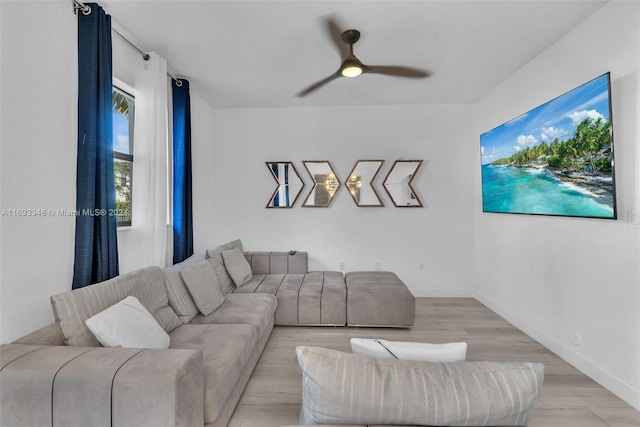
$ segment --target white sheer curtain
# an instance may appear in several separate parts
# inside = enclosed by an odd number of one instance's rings
[[[162,267],[166,266],[167,252],[167,217],[168,137],[168,102],[167,95],[168,89],[167,61],[154,52],[150,52],[150,58],[136,74],[135,85],[136,94],[135,105],[133,182],[132,207],[132,233],[141,252],[135,256],[144,265],[156,265]]]

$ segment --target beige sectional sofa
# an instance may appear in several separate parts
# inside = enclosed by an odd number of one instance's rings
[[[349,325],[348,299],[356,301],[361,290],[350,291],[341,272],[307,272],[307,253],[244,252],[253,277],[239,288],[230,277],[222,258],[223,252],[243,247],[238,240],[193,256],[181,263],[164,269],[149,267],[97,284],[50,297],[56,321],[9,344],[0,345],[0,425],[5,426],[132,426],[226,426],[275,325]],[[170,338],[170,349],[103,347],[86,325],[86,320],[121,302],[134,295]],[[222,304],[211,312],[202,313],[198,298],[186,284],[184,273],[203,264],[210,265],[205,282],[217,282],[224,293]],[[400,280],[385,273],[380,276],[381,281],[396,280],[397,291],[400,316],[383,317],[382,323],[370,318],[367,322],[373,325],[407,327],[413,324],[415,299]]]
[[[243,247],[238,240],[192,256],[180,264],[162,269],[152,266],[91,286],[51,297],[56,321],[11,343],[0,346],[0,426],[226,426],[256,365],[275,324],[286,325],[392,326],[409,328],[414,322],[415,298],[395,274],[387,272],[307,272],[307,253],[243,252],[250,274],[241,286],[236,285],[224,263],[223,253]],[[300,423],[373,426],[418,424],[455,425],[478,421],[478,425],[527,425],[536,395],[542,386],[543,366],[538,364],[505,364],[485,362],[436,363],[381,359],[318,348],[300,347],[296,351],[303,374],[303,402]],[[85,320],[96,317],[134,296],[160,333],[166,334],[171,348],[124,348],[100,346],[104,337],[88,328]],[[200,291],[213,288],[219,292],[217,306],[209,308]],[[124,321],[126,331],[137,327]]]

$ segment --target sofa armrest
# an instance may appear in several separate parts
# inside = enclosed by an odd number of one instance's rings
[[[71,425],[94,426],[102,425],[121,426],[160,426],[204,425],[204,377],[201,352],[196,350],[171,349],[163,350],[60,346],[44,346],[17,344],[0,345],[0,425],[31,426]]]
[[[308,273],[308,252],[296,252],[292,254],[289,252],[245,252],[245,257],[251,266],[254,275],[283,274],[304,274]]]
[[[24,336],[13,342],[15,344],[47,345],[52,346],[61,346],[65,345],[64,340],[64,336],[59,322],[54,322]]]

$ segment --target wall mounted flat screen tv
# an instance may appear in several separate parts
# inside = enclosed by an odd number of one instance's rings
[[[606,73],[481,135],[482,192],[483,212],[563,216],[616,219],[613,144],[611,117],[610,73]]]

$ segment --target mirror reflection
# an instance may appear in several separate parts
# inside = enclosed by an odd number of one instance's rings
[[[307,207],[328,207],[334,198],[337,191],[340,187],[341,183],[330,163],[327,161],[304,161],[303,163],[314,183],[313,187],[302,206]]]
[[[265,162],[276,182],[277,186],[266,208],[292,208],[300,195],[305,184],[301,179],[293,163],[289,162]]]
[[[392,167],[385,180],[383,186],[396,207],[422,207],[422,204],[411,185],[411,182],[422,163],[422,160],[397,160]]]
[[[358,160],[345,183],[345,184],[356,204],[360,207],[383,207],[384,205],[378,194],[372,184],[385,160]]]

